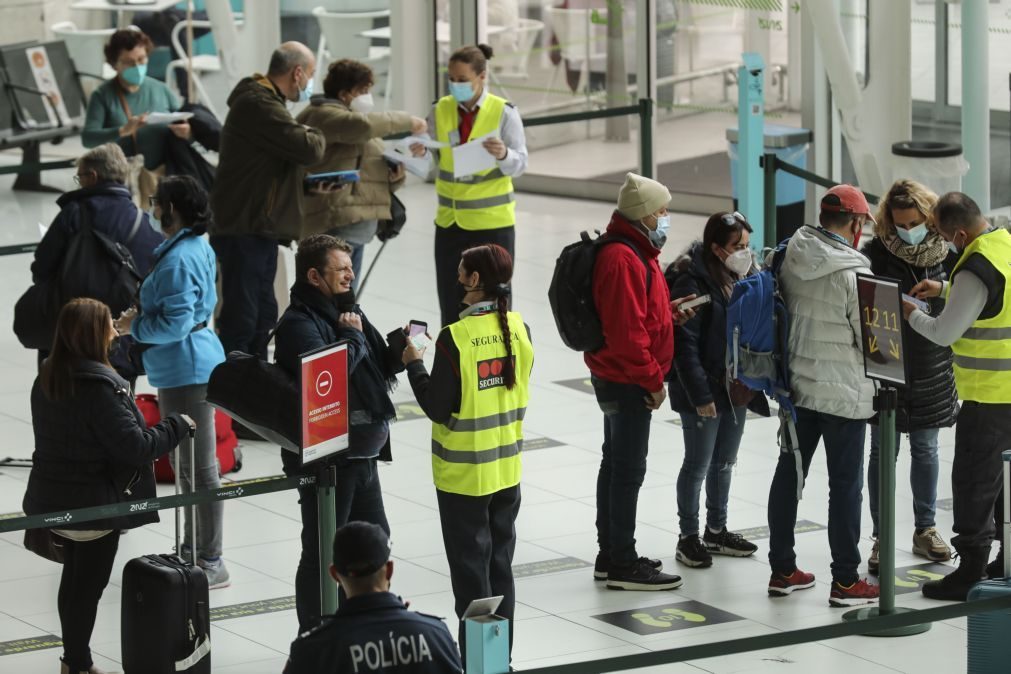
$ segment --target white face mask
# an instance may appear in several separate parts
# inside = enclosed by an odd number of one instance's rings
[[[723,262],[728,269],[739,276],[743,277],[751,269],[752,263],[752,255],[750,249],[745,249],[736,251],[725,258]]]
[[[374,101],[371,92],[354,97],[349,104],[350,109],[354,112],[361,113],[367,113],[372,111],[374,107]]]

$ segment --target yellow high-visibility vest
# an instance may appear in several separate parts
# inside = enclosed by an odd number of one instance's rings
[[[999,229],[980,236],[964,250],[952,273],[952,283],[957,283],[957,274],[965,262],[975,253],[982,255],[994,269],[994,281],[1003,277],[1004,285],[1002,303],[996,315],[985,319],[977,319],[961,338],[952,345],[954,356],[954,374],[959,397],[963,400],[994,404],[1011,403],[1011,235],[1007,230]],[[983,283],[991,284],[986,278]]]
[[[512,180],[496,167],[468,176],[454,178],[454,166],[451,148],[447,147],[439,150],[439,171],[436,183],[438,206],[435,221],[438,226],[445,227],[455,224],[466,230],[486,230],[507,227],[515,224],[515,204]],[[507,102],[502,98],[488,93],[477,114],[469,138],[473,139],[498,131]],[[450,134],[459,127],[458,103],[452,96],[445,96],[437,102],[435,112],[437,140],[446,143],[452,143]]]
[[[438,490],[470,496],[484,496],[518,485],[521,473],[522,425],[529,398],[529,380],[533,357],[532,345],[520,315],[514,312],[507,313],[516,377],[514,388],[507,389],[502,372],[506,351],[498,313],[468,316],[448,326],[460,354],[461,401],[459,410],[444,424],[432,423],[432,462],[434,483]]]

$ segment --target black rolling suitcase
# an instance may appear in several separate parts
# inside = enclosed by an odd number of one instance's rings
[[[211,668],[208,582],[204,572],[196,563],[196,516],[191,512],[192,559],[181,559],[180,516],[178,507],[175,512],[176,554],[152,554],[130,560],[124,567],[122,589],[121,637],[124,674],[210,674]],[[190,432],[191,484],[195,484],[192,428]],[[177,447],[175,470],[177,495],[179,491],[179,451]]]

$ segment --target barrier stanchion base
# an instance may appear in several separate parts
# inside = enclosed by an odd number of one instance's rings
[[[885,630],[864,633],[864,636],[881,637],[894,637],[909,636],[926,632],[932,628],[931,622]],[[878,606],[868,606],[868,607],[848,611],[842,615],[843,621],[857,621],[882,615]],[[889,614],[914,612],[915,608],[895,607]]]

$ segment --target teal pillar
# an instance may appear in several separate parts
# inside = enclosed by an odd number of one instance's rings
[[[753,227],[752,239],[754,246],[760,248],[765,239],[764,184],[764,173],[759,161],[763,152],[764,132],[764,65],[761,55],[751,52],[742,54],[743,64],[738,70],[738,123],[739,133],[738,156],[738,199],[740,212],[746,217]]]

